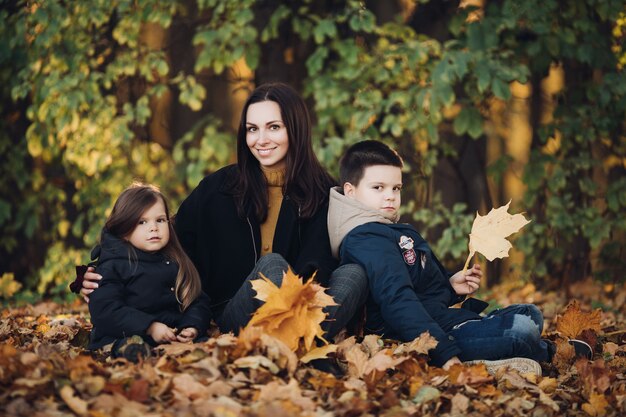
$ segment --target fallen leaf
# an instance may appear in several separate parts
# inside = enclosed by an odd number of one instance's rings
[[[429,334],[429,332],[424,332],[419,336],[412,341],[408,343],[404,343],[398,346],[394,351],[395,355],[414,352],[418,354],[423,354],[427,355],[430,350],[435,348],[438,343],[436,339]]]
[[[508,252],[512,245],[506,238],[517,231],[530,222],[521,214],[510,215],[508,210],[511,200],[507,204],[496,209],[492,209],[487,215],[483,216],[477,214],[471,229],[469,243],[469,255],[465,263],[464,270],[466,270],[471,259],[477,251],[482,254],[491,262],[496,258],[503,258],[508,256]]]
[[[327,358],[329,354],[337,351],[337,345],[331,344],[318,347],[313,349],[300,358],[301,363],[307,363],[313,360]]]
[[[289,383],[285,385],[279,382],[275,381],[261,387],[259,392],[258,401],[262,402],[283,401],[288,401],[292,404],[296,405],[301,411],[314,411],[316,407],[314,402],[309,398],[304,397],[296,379],[290,379]]]
[[[276,374],[280,371],[280,368],[269,359],[267,357],[260,355],[255,355],[253,356],[248,356],[236,359],[234,362],[234,365],[240,368],[247,368],[258,369],[261,367],[268,369],[271,373]]]
[[[611,376],[604,360],[601,359],[591,362],[581,357],[574,365],[578,372],[580,378],[583,382],[583,391],[589,399],[592,392],[604,393],[611,387]]]
[[[466,386],[464,385],[480,384],[493,381],[493,377],[487,371],[485,364],[477,364],[469,366],[462,364],[455,364],[448,370],[450,382],[457,385]]]
[[[88,407],[87,402],[83,400],[79,397],[75,395],[74,389],[70,385],[65,385],[60,389],[59,394],[68,407],[75,413],[81,416],[86,415],[88,411]]]
[[[602,313],[600,309],[597,309],[591,312],[586,312],[581,310],[578,301],[574,300],[567,307],[563,316],[557,316],[556,330],[565,337],[570,338],[577,338],[584,330],[589,329],[597,332],[601,332],[601,321]]]
[[[585,412],[594,417],[602,417],[606,414],[606,410],[609,405],[604,395],[604,394],[591,393],[588,403],[583,403],[582,408]]]
[[[469,405],[469,398],[461,393],[456,393],[451,400],[451,414],[453,415],[458,414],[465,415],[468,409]]]
[[[413,402],[419,404],[429,402],[438,399],[441,395],[441,391],[431,386],[422,386],[419,390],[413,399]]]

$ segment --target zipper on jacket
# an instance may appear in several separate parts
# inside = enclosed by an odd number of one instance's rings
[[[254,231],[253,233],[253,228],[249,219],[249,217],[246,217],[246,219],[248,223],[251,234],[255,257],[255,264],[258,260],[258,257],[256,245],[255,240]]]

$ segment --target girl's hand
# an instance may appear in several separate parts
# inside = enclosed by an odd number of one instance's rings
[[[102,278],[101,274],[96,273],[94,267],[89,267],[85,273],[84,278],[80,292],[84,300],[89,304],[89,296],[93,291],[99,287],[98,283]]]
[[[182,329],[176,337],[177,340],[184,343],[193,341],[196,337],[197,337],[198,333],[197,329],[190,327]]]
[[[149,327],[146,332],[150,336],[159,344],[164,343],[168,343],[176,340],[176,336],[173,329],[166,325],[162,323],[158,322],[153,322]]]
[[[453,275],[449,280],[452,287],[455,291],[457,295],[466,295],[471,294],[479,288],[480,282],[483,274],[479,264],[474,264],[471,268],[465,271],[466,272],[460,271]]]

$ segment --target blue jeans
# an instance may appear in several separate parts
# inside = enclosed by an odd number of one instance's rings
[[[479,320],[469,321],[456,326],[449,333],[463,352],[458,357],[463,361],[482,359],[493,360],[515,357],[523,357],[546,363],[550,358],[548,343],[540,338],[543,328],[543,316],[541,312],[534,304],[518,304],[496,310]]]
[[[331,275],[326,293],[332,296],[337,305],[324,308],[328,318],[320,325],[325,333],[324,337],[328,340],[334,337],[350,320],[364,303],[367,297],[368,285],[366,274],[360,266],[355,264],[346,264],[336,269]],[[259,273],[261,273],[276,285],[281,286],[283,274],[289,267],[287,261],[279,254],[271,253],[261,258],[235,295],[226,305],[223,311],[216,319],[217,324],[222,332],[233,332],[237,334],[241,328],[245,327],[250,320],[252,315],[264,302],[255,298],[256,293],[252,288],[250,281],[259,278]]]

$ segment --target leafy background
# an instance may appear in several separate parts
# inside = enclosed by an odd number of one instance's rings
[[[450,268],[459,268],[466,252],[467,237],[474,214],[513,200],[514,211],[525,211],[532,221],[514,245],[521,251],[506,262],[488,265],[489,284],[512,278],[552,289],[589,276],[612,286],[623,283],[626,235],[626,145],[625,10],[622,0],[387,1],[253,1],[183,0],[167,2],[154,0],[24,1],[3,1],[0,15],[0,93],[2,100],[0,124],[0,293],[4,300],[31,300],[43,297],[63,298],[75,264],[84,263],[116,195],[135,178],[159,184],[175,208],[204,175],[234,160],[234,132],[243,100],[256,84],[277,79],[290,83],[304,95],[315,118],[315,147],[320,160],[336,175],[338,158],[347,146],[364,138],[381,139],[398,149],[407,162],[404,221],[415,222]]]
[[[374,415],[623,416],[626,404],[624,316],[625,312],[626,150],[625,6],[618,0],[311,1],[137,0],[0,0],[0,297],[5,305],[0,315],[0,410],[7,415],[162,416]],[[216,335],[203,344],[164,346],[138,365],[84,352],[90,327],[86,305],[73,297],[71,304],[48,301],[66,299],[75,264],[84,263],[116,195],[135,178],[160,184],[175,208],[203,176],[234,160],[234,132],[243,101],[256,84],[277,80],[290,83],[304,95],[316,121],[314,137],[317,156],[336,175],[338,158],[347,146],[364,138],[381,139],[399,150],[407,162],[404,219],[417,225],[450,269],[460,268],[467,252],[467,236],[475,211],[483,213],[512,199],[512,212],[524,211],[531,220],[514,244],[520,250],[505,261],[488,264],[488,285],[479,295],[495,307],[523,301],[538,304],[546,317],[544,336],[560,343],[558,358],[537,377],[507,371],[489,377],[481,366],[454,367],[450,372],[428,366],[420,338],[410,345],[366,337],[342,346],[337,355],[348,374],[338,379],[302,364],[286,346],[264,334]],[[595,347],[594,361],[576,360],[563,339],[581,336]]]

